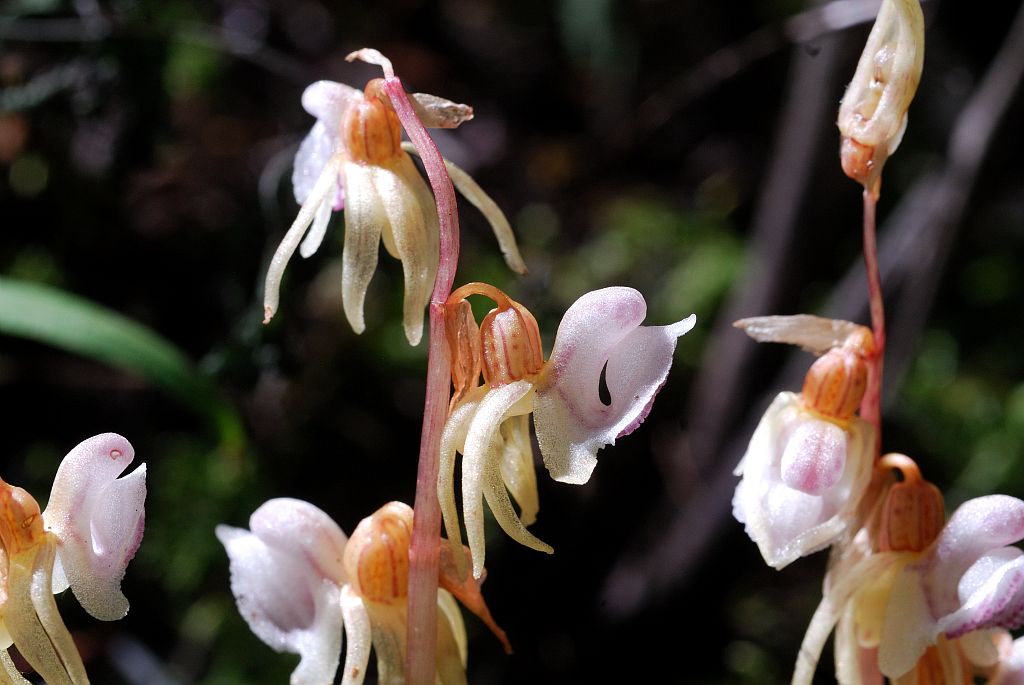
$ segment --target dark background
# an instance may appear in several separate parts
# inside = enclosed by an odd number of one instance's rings
[[[298,104],[304,86],[324,77],[360,87],[379,70],[342,60],[353,49],[372,45],[390,57],[408,88],[473,104],[476,120],[438,138],[445,153],[469,170],[510,216],[531,274],[521,279],[505,270],[486,223],[467,203],[462,216],[462,257],[456,283],[486,279],[534,311],[549,351],[561,312],[585,291],[614,284],[636,286],[649,300],[648,323],[664,324],[696,312],[698,327],[681,340],[671,375],[644,427],[605,451],[589,485],[554,484],[539,465],[541,510],[533,531],[557,550],[551,557],[517,546],[489,524],[487,599],[517,651],[509,657],[470,615],[470,683],[646,682],[786,683],[807,621],[819,599],[825,554],[801,560],[780,573],[767,568],[729,511],[734,468],[761,413],[778,389],[797,389],[811,356],[748,341],[728,323],[743,316],[811,311],[867,322],[860,254],[860,192],[839,170],[834,115],[871,23],[836,27],[837,10],[871,15],[872,2],[691,2],[667,0],[377,1],[1,0],[0,26],[0,271],[76,294],[153,329],[193,360],[208,385],[169,392],[141,374],[20,336],[0,335],[3,477],[45,499],[59,459],[81,439],[106,430],[125,434],[149,469],[146,538],[123,583],[133,609],[116,625],[93,621],[67,595],[59,602],[96,683],[286,683],[296,658],[274,653],[251,634],[233,607],[224,551],[211,533],[216,522],[246,527],[249,514],[267,497],[303,497],[325,510],[347,531],[389,499],[413,500],[426,348],[408,348],[400,324],[402,278],[398,262],[383,256],[367,300],[367,332],[356,337],[343,318],[340,301],[341,216],[316,257],[289,265],[280,312],[268,328],[261,325],[262,278],[270,256],[297,210],[290,189],[291,158],[313,120]],[[954,505],[990,491],[1024,496],[1024,192],[1021,79],[1024,36],[1020,3],[928,0],[925,70],[904,143],[886,168],[878,220],[892,338],[887,369],[884,448],[912,455]],[[202,410],[214,397],[228,407],[218,430]]]

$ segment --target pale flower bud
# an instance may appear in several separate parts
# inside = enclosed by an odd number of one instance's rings
[[[840,107],[837,124],[842,134],[841,159],[844,172],[876,195],[882,166],[899,145],[907,124],[907,111],[916,91],[922,71],[924,48],[924,22],[919,0],[883,0],[879,13],[858,64],[854,77],[848,86]]]

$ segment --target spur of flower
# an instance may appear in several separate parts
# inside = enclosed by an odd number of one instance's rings
[[[897,682],[970,682],[971,673],[994,669],[1001,657],[993,638],[996,630],[1017,628],[1024,623],[1024,552],[1010,545],[1024,539],[1024,501],[998,494],[974,499],[962,504],[944,525],[943,499],[937,488],[921,478],[915,464],[903,455],[889,454],[878,463],[881,471],[899,470],[903,479],[883,492],[875,513],[829,571],[824,597],[805,638],[793,683],[809,683],[817,656],[837,619],[835,652],[837,676],[841,683],[875,682],[883,675]]]
[[[907,126],[907,111],[914,96],[922,73],[924,50],[924,22],[919,0],[883,0],[877,17],[859,61],[854,75],[842,99],[837,122],[842,135],[841,161],[844,172],[877,196],[882,167],[889,156],[894,153],[901,141]]]
[[[735,323],[756,340],[796,344],[819,356],[806,374],[802,392],[780,392],[763,416],[735,473],[742,477],[733,497],[733,513],[759,548],[766,563],[779,570],[796,559],[828,546],[848,529],[871,477],[875,438],[873,427],[855,415],[865,392],[868,369],[866,361],[874,349],[871,330],[856,324],[806,315],[750,318]]]
[[[144,526],[145,464],[123,478],[117,478],[133,460],[134,450],[125,438],[108,432],[83,441],[65,457],[57,471],[46,511],[41,513],[38,503],[27,491],[0,480],[0,573],[3,583],[0,605],[0,677],[4,682],[27,683],[16,670],[7,651],[13,644],[37,673],[51,685],[81,685],[89,683],[81,658],[54,602],[53,594],[70,588],[85,610],[100,620],[118,620],[128,612],[128,603],[120,589],[121,580],[141,541]]]
[[[301,500],[282,498],[267,501],[250,516],[250,531],[220,524],[215,531],[230,558],[231,586],[240,612],[254,633],[276,651],[300,654],[300,662],[291,676],[291,685],[320,685],[333,682],[339,665],[343,630],[347,640],[342,685],[358,685],[363,682],[372,646],[376,653],[379,683],[403,683],[407,627],[407,591],[413,510],[401,502],[390,502],[359,523],[350,539],[321,509]],[[505,635],[494,622],[482,598],[478,582],[454,579],[453,564],[442,556],[438,604],[437,681],[443,685],[464,684],[467,647],[465,628],[455,597],[481,618],[510,651]]]
[[[694,315],[668,326],[640,326],[646,315],[646,304],[640,292],[620,286],[586,293],[568,309],[559,326],[549,361],[544,362],[538,323],[526,308],[489,284],[469,283],[453,292],[445,305],[447,336],[452,355],[452,375],[455,392],[441,441],[438,495],[449,541],[460,570],[465,568],[454,488],[455,454],[461,453],[463,515],[476,578],[482,574],[484,557],[484,499],[504,531],[521,544],[549,553],[554,550],[525,529],[536,518],[538,499],[528,418],[532,412],[544,464],[555,481],[577,484],[587,483],[597,462],[596,451],[635,430],[646,417],[668,373],[677,339],[694,327]],[[467,297],[482,294],[497,304],[477,328]],[[611,401],[602,403],[599,391],[603,372]],[[509,492],[520,506],[520,516],[514,511]]]
[[[377,263],[380,242],[388,253],[402,262],[405,282],[403,325],[409,344],[417,345],[422,336],[423,311],[430,298],[439,258],[439,226],[434,198],[409,155],[415,148],[401,142],[401,123],[379,79],[372,79],[362,91],[340,83],[320,81],[309,86],[302,95],[302,106],[318,119],[296,153],[293,177],[294,196],[302,209],[274,254],[266,277],[264,303],[266,324],[278,308],[280,283],[287,264],[297,247],[304,258],[313,255],[322,243],[332,212],[344,211],[345,233],[342,263],[343,310],[355,333],[364,331],[364,298]],[[521,274],[526,270],[506,217],[466,172],[446,160],[447,169],[456,188],[487,217],[493,228],[509,267]],[[413,93],[410,98],[425,127],[454,128],[473,117],[472,108],[430,95]],[[391,66],[376,50],[364,49],[348,56]]]

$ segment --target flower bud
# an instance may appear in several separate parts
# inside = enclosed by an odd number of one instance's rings
[[[451,373],[454,392],[450,406],[454,406],[463,395],[476,386],[481,370],[481,345],[479,328],[476,323],[470,303],[465,298],[445,305],[445,323],[446,335],[451,355]]]
[[[883,164],[899,145],[907,124],[907,112],[920,80],[924,51],[923,18],[919,0],[884,0],[853,77],[842,100],[837,123],[842,134],[841,161],[846,174],[877,194],[877,186]]]
[[[43,523],[39,506],[36,500],[23,488],[12,486],[0,480],[0,539],[8,555],[13,555],[37,545],[44,535]]]
[[[341,130],[344,147],[353,162],[381,166],[388,164],[401,155],[401,126],[396,113],[381,89],[382,79],[376,79],[369,82],[365,89],[365,98],[354,102],[345,112],[341,122]]]
[[[538,324],[532,314],[519,303],[509,300],[509,306],[492,310],[484,319],[480,327],[481,333],[484,378],[491,387],[498,387],[537,373],[543,365],[543,356]]]
[[[346,574],[354,591],[367,601],[390,604],[407,596],[409,564],[409,553],[413,524],[413,509],[402,502],[390,502],[360,522],[350,538],[344,550],[343,563]]]
[[[842,421],[851,419],[859,407],[866,389],[868,369],[864,358],[851,348],[845,346],[840,348],[834,348],[817,359],[807,372],[802,391],[802,398],[805,405],[825,417]]]
[[[882,462],[882,466],[891,465],[903,472],[904,481],[893,484],[886,494],[882,508],[879,536],[879,551],[902,551],[919,552],[926,548],[941,532],[945,523],[944,498],[937,487],[923,479],[912,461],[902,455],[887,455]]]

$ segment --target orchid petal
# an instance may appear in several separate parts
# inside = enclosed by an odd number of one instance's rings
[[[339,603],[343,574],[341,570],[341,552],[345,543],[344,533],[322,511],[300,500],[279,499],[271,500],[258,509],[249,520],[253,532],[222,525],[216,528],[217,537],[226,548],[230,561],[231,585],[240,613],[257,636],[275,650],[300,654],[300,662],[291,677],[291,685],[320,685],[332,681],[338,667],[342,633],[342,615]]]
[[[322,121],[317,121],[300,145],[295,157],[292,176],[293,192],[297,203],[301,205],[305,203],[332,156],[338,151],[339,139],[335,128],[330,128]]]
[[[462,464],[462,491],[464,520],[472,558],[474,578],[479,578],[483,573],[485,549],[483,499],[486,473],[491,469],[497,469],[500,455],[494,438],[500,424],[519,401],[528,395],[533,386],[528,380],[521,380],[490,390],[482,400],[469,428],[465,442]]]
[[[991,628],[1015,629],[1024,623],[1024,554],[1018,548],[1004,547],[984,555],[964,573],[958,585],[958,594],[962,604],[960,609],[944,616],[937,622],[936,630],[950,638],[955,638],[975,630]]]
[[[340,601],[346,637],[346,654],[341,685],[361,685],[364,679],[369,660],[372,638],[370,623],[362,598],[357,595],[349,584],[342,588]]]
[[[266,275],[264,291],[264,323],[268,323],[278,309],[280,284],[287,265],[307,230],[316,217],[324,203],[330,203],[332,194],[336,192],[338,177],[344,161],[341,155],[334,155],[329,159],[301,208],[296,218],[274,253]]]
[[[535,426],[544,462],[555,481],[577,484],[587,483],[597,462],[596,452],[619,437],[629,434],[643,421],[668,374],[677,338],[691,329],[695,321],[693,316],[670,326],[640,327],[646,313],[646,304],[641,294],[632,288],[612,287],[585,294],[570,307],[561,321],[549,362],[546,366],[547,378],[538,386],[535,403]],[[602,368],[611,398],[609,406],[602,403],[599,389]]]
[[[782,481],[789,487],[811,495],[821,495],[836,484],[842,475],[846,464],[847,439],[845,431],[836,424],[820,419],[811,419],[802,422],[796,427],[784,448],[780,464]]]
[[[508,267],[518,274],[526,275],[527,268],[519,250],[514,233],[506,216],[491,197],[484,191],[468,173],[447,159],[443,160],[453,184],[466,199],[484,215],[496,237],[502,254]],[[403,142],[402,147],[406,152],[419,155],[413,143]]]
[[[484,479],[484,495],[495,519],[505,533],[519,543],[532,549],[550,554],[554,551],[552,547],[545,543],[528,531],[513,507],[507,490],[501,476],[500,469],[500,463],[488,465],[483,475]]]
[[[921,585],[918,567],[908,567],[896,575],[890,592],[879,644],[878,663],[880,671],[889,678],[897,678],[911,670],[935,639],[934,622],[928,604],[928,599]]]
[[[17,669],[6,648],[0,649],[0,682],[4,685],[32,685]]]
[[[848,321],[831,319],[805,314],[797,315],[752,317],[739,320],[732,324],[758,342],[772,342],[796,345],[809,352],[818,356],[823,355],[831,349],[842,345],[844,341],[864,327]]]
[[[1018,638],[1011,643],[1006,653],[1002,654],[997,671],[989,681],[989,685],[1024,685],[1024,638]],[[1006,641],[1009,642],[1009,636],[1006,636]]]
[[[405,279],[405,290],[403,322],[407,339],[411,345],[418,345],[422,335],[424,309],[429,301],[437,268],[439,254],[436,249],[431,250],[432,240],[428,233],[429,225],[425,218],[427,214],[435,211],[433,203],[423,207],[415,186],[427,187],[407,155],[400,155],[394,168],[374,167],[374,179],[387,219],[385,231],[390,230],[394,241],[394,249],[401,261]]]
[[[404,685],[404,667],[407,639],[407,603],[399,603],[392,605],[373,602],[364,602],[372,632],[373,647],[377,657],[378,685]]]
[[[466,685],[467,681],[465,672],[467,639],[461,613],[453,597],[446,591],[438,590],[437,633],[437,657],[436,661],[437,679],[440,685]]]
[[[48,535],[43,543],[9,557],[8,601],[4,609],[4,619],[19,651],[29,664],[51,685],[87,685],[88,681],[84,667],[70,634],[60,616],[53,596],[51,571],[55,556],[56,540]]]
[[[303,258],[307,258],[313,255],[319,248],[326,234],[326,232],[333,210],[332,205],[325,200],[316,211],[310,230],[301,243],[299,247],[300,254]]]
[[[345,84],[325,80],[321,80],[309,85],[304,91],[301,98],[301,104],[307,112],[323,122],[329,130],[337,130],[346,109],[354,101],[362,99],[363,95],[361,91]]]
[[[747,533],[758,546],[767,564],[779,570],[800,557],[810,554],[830,544],[847,529],[856,513],[858,503],[870,479],[872,467],[873,430],[869,424],[858,418],[853,419],[844,433],[846,438],[845,468],[841,477],[828,487],[815,494],[790,487],[786,482],[783,461],[788,444],[803,423],[820,421],[805,411],[797,394],[785,392],[779,394],[765,413],[752,437],[746,453],[736,470],[743,477],[736,489],[733,500],[733,517],[745,524]],[[828,461],[835,461],[834,454]]]
[[[60,539],[59,557],[63,576],[82,606],[93,616],[101,620],[118,620],[128,612],[128,601],[121,592],[120,585],[128,564],[139,547],[143,535],[146,468],[144,464],[127,476],[117,478],[134,459],[134,450],[128,441],[117,434],[107,433],[85,440],[69,452],[58,469],[47,508],[43,515],[45,526]],[[59,591],[68,586],[61,583],[53,591]]]
[[[438,497],[447,536],[457,570],[461,577],[465,576],[467,564],[463,547],[457,505],[455,498],[454,475],[456,452],[464,450],[467,432],[481,401],[487,390],[487,386],[478,386],[467,394],[463,400],[451,411],[443,429],[440,445],[438,488]]]
[[[377,265],[381,227],[386,220],[386,215],[374,183],[374,169],[367,165],[350,163],[343,166],[346,201],[344,210],[345,230],[342,279],[343,307],[347,318],[353,330],[358,334],[365,330],[363,309],[366,291]]]
[[[501,423],[500,430],[503,446],[500,468],[501,478],[518,505],[520,509],[519,517],[524,525],[530,525],[535,522],[539,508],[539,499],[532,444],[530,438],[528,415],[513,416]]]
[[[935,575],[929,583],[937,588],[935,599],[943,604],[937,608],[941,615],[956,609],[958,605],[955,588],[961,577],[983,554],[1000,547],[1014,543],[1024,538],[1024,501],[1004,495],[990,495],[967,501],[958,508],[950,518],[930,552]]]

